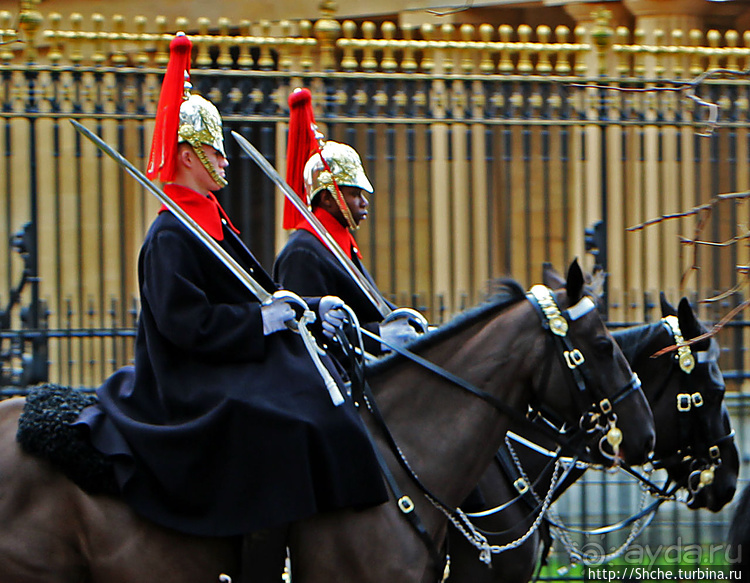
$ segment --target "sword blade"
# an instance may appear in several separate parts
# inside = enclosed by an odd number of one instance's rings
[[[232,135],[245,153],[252,158],[264,172],[281,190],[286,197],[305,218],[316,233],[323,241],[348,274],[384,318],[390,315],[392,310],[380,293],[354,264],[349,256],[343,251],[320,221],[279,174],[266,158],[243,136],[232,130]]]
[[[271,294],[251,277],[237,261],[230,255],[197,223],[178,205],[121,154],[97,135],[78,122],[71,119],[70,121],[78,132],[93,143],[133,177],[140,184],[166,206],[189,231],[202,243],[243,283],[249,291],[263,303],[269,302],[272,298]]]

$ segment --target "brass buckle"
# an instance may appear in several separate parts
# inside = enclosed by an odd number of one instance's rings
[[[583,355],[579,349],[574,349],[570,351],[564,351],[563,354],[569,369],[574,369],[584,363],[585,359]]]
[[[691,395],[692,405],[695,407],[701,407],[704,403],[703,397],[702,397],[701,393],[697,392]]]
[[[677,410],[680,412],[686,412],[690,411],[691,405],[691,395],[685,393],[681,393],[677,395]]]
[[[414,510],[415,506],[413,502],[409,496],[405,495],[399,499],[397,503],[399,508],[404,514],[408,514]]]
[[[708,453],[709,451],[709,456],[712,460],[716,460],[720,458],[720,451],[718,445],[714,445],[709,448]]]
[[[529,490],[529,486],[526,480],[522,476],[513,482],[514,487],[518,492],[520,494],[525,494]]]
[[[612,406],[610,400],[605,398],[600,401],[599,406],[600,409],[604,415],[608,415],[612,410]]]

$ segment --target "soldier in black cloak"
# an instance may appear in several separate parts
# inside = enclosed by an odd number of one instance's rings
[[[290,123],[287,153],[287,181],[314,214],[336,243],[376,291],[377,286],[362,262],[362,257],[353,233],[368,216],[369,203],[368,198],[374,190],[365,173],[359,154],[349,145],[329,140],[320,145],[315,138],[310,93],[308,89],[299,89],[290,96]],[[283,287],[305,296],[336,296],[352,308],[363,328],[381,336],[386,343],[401,346],[417,338],[419,333],[406,316],[384,321],[383,315],[362,290],[303,216],[287,203],[285,209],[284,228],[294,230],[273,265],[273,278]],[[377,356],[388,350],[387,346],[365,337],[366,351]],[[331,317],[345,318],[342,310],[333,310]],[[324,332],[330,338],[334,333],[323,323]],[[386,302],[392,310],[397,308],[392,303]]]
[[[370,440],[332,360],[323,354],[317,367],[300,334],[287,328],[296,313],[246,246],[212,193],[225,185],[226,160],[220,114],[210,102],[182,88],[189,69],[191,44],[188,38],[180,34],[172,41],[170,62],[163,84],[148,174],[164,181],[164,191],[190,216],[273,297],[263,305],[168,209],[162,208],[149,230],[139,255],[138,268],[141,303],[133,367],[118,371],[98,389],[99,404],[84,410],[77,423],[87,426],[94,446],[112,460],[123,499],[141,515],[161,525],[186,533],[207,536],[242,536],[250,533],[282,531],[288,524],[322,511],[367,507],[384,502],[387,496]],[[280,581],[283,542],[255,559],[271,561],[269,580]],[[257,566],[253,581],[264,581]]]

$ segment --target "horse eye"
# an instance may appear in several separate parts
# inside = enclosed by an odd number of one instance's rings
[[[611,339],[603,336],[596,339],[595,350],[598,356],[603,358],[606,357],[610,357],[613,353],[613,343]]]

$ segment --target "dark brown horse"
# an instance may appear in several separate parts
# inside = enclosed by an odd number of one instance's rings
[[[624,329],[613,334],[642,383],[644,392],[652,408],[657,429],[654,465],[665,468],[672,483],[688,491],[688,506],[693,509],[704,508],[717,512],[734,497],[739,469],[739,459],[724,399],[724,381],[718,365],[719,348],[715,339],[705,339],[691,346],[689,351],[694,363],[690,369],[690,359],[684,351],[652,358],[659,350],[675,344],[675,327],[687,341],[702,335],[706,330],[696,317],[687,300],[682,298],[677,312],[662,296],[662,311],[664,319],[656,323]],[[530,580],[542,551],[550,541],[549,524],[543,523],[522,545],[493,556],[491,569],[478,561],[477,550],[454,530],[449,534],[452,561],[450,583],[518,583]],[[487,532],[502,533],[488,537],[490,544],[501,546],[517,539],[530,530],[538,504],[532,497],[511,504],[500,513],[476,519],[478,526]],[[500,506],[519,495],[512,483],[517,479],[517,468],[506,469],[501,459],[506,449],[479,482],[488,508]],[[547,472],[534,488],[543,495],[549,486],[549,457],[511,440],[511,444],[530,481],[539,480],[540,473]],[[545,435],[535,434],[525,427],[519,433],[548,449],[556,447]],[[584,470],[574,471],[555,495],[559,496]]]
[[[370,372],[368,379],[391,434],[423,485],[447,505],[457,505],[473,489],[502,441],[512,410],[524,413],[534,400],[573,425],[583,418],[611,418],[608,405],[613,404],[623,436],[618,456],[630,463],[644,463],[654,444],[654,428],[650,410],[625,359],[600,318],[586,290],[580,268],[573,263],[564,288],[552,294],[546,289],[535,288],[541,300],[527,298],[517,286],[507,287],[513,300],[486,304],[423,338],[414,351],[477,389],[475,394],[414,362],[396,355]],[[23,400],[15,398],[0,404],[0,577],[1,583],[212,583],[223,573],[237,576],[237,541],[200,539],[161,529],[135,516],[125,505],[113,498],[87,495],[47,464],[21,451],[14,438]],[[294,583],[351,582],[409,582],[438,581],[444,570],[402,514],[412,502],[429,538],[441,550],[448,522],[404,471],[366,407],[360,408],[405,496],[399,505],[390,502],[374,508],[320,515],[291,526],[290,544]],[[569,368],[549,330],[552,321],[559,333],[562,324],[569,328],[563,339],[576,371]],[[563,391],[572,374],[586,382]]]

